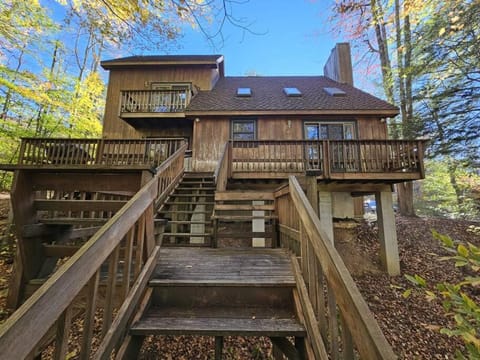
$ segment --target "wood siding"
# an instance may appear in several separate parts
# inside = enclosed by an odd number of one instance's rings
[[[194,123],[192,146],[193,152],[193,167],[195,171],[213,171],[221,154],[225,142],[231,138],[231,118],[227,117],[211,118],[200,118],[200,121]],[[299,140],[304,139],[304,121],[346,120],[343,118],[336,118],[335,116],[323,117],[313,117],[309,118],[301,117],[257,117],[257,140]],[[357,131],[359,139],[387,139],[386,123],[381,121],[377,118],[359,118],[350,120],[356,120],[358,129]],[[253,117],[246,117],[249,119],[256,119]]]
[[[145,135],[119,118],[120,98],[120,90],[140,90],[151,89],[151,83],[161,82],[180,83],[192,83],[193,87],[199,90],[209,90],[212,88],[219,76],[217,69],[201,68],[172,67],[167,69],[163,68],[130,69],[112,70],[110,72],[103,128],[103,137],[110,138],[139,138]]]
[[[378,118],[374,117],[358,117],[357,120],[358,135],[359,139],[364,140],[370,139],[375,140],[380,140],[388,138],[387,127],[386,121],[382,122],[378,116]]]

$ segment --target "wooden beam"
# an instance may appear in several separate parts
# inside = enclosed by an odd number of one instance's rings
[[[69,174],[61,173],[36,172],[32,179],[33,189],[38,190],[60,190],[69,192],[76,191],[121,191],[134,192],[140,190],[140,179],[141,173],[139,171],[128,173],[100,173],[96,172],[92,173],[71,173],[71,176],[65,176]]]
[[[358,183],[360,182],[353,183],[345,183],[336,182],[332,183],[318,183],[318,191],[341,192],[345,192],[366,193],[370,194],[379,191],[387,191],[392,189],[392,185],[384,183]]]
[[[128,202],[124,200],[34,200],[34,206],[36,210],[57,211],[76,211],[74,212],[83,211],[111,211],[116,212]]]

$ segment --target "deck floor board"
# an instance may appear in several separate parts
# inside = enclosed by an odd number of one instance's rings
[[[262,286],[268,285],[273,287],[276,283],[280,286],[290,285],[294,286],[295,282],[289,257],[285,251],[280,249],[232,249],[162,248],[159,261],[151,281],[151,285],[184,284],[191,282],[196,284],[204,283],[212,285],[216,283],[225,285],[246,284]]]

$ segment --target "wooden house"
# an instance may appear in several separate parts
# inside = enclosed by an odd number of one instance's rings
[[[339,358],[394,359],[394,355],[333,245],[340,235],[337,223],[363,215],[363,195],[376,195],[381,259],[387,273],[397,276],[400,272],[392,198],[392,184],[424,178],[422,140],[392,140],[388,138],[387,119],[398,115],[398,108],[353,86],[349,44],[337,44],[324,67],[324,76],[226,77],[222,55],[138,56],[102,61],[101,66],[110,72],[102,139],[23,139],[18,165],[0,167],[15,172],[12,197],[18,246],[15,275],[9,294],[9,305],[20,308],[0,330],[0,352],[12,359],[36,357],[55,337],[55,358],[65,358],[68,348],[68,333],[74,317],[83,309],[81,359],[87,359],[93,351],[96,358],[135,358],[146,335],[191,334],[215,336],[216,359],[221,359],[223,335],[269,336],[273,342],[275,359],[316,359]],[[99,347],[92,350],[95,308],[103,307]]]

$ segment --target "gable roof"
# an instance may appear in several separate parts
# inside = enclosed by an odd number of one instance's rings
[[[187,107],[186,113],[190,115],[230,115],[239,112],[243,115],[278,114],[367,114],[393,116],[398,114],[398,108],[385,101],[371,95],[347,84],[342,84],[323,76],[287,76],[283,77],[226,77],[220,78],[214,88],[210,91],[199,91]],[[287,97],[283,89],[287,87],[295,87],[299,89],[302,95],[293,97]],[[237,88],[251,88],[251,97],[236,97]],[[345,96],[331,96],[323,88],[337,88],[345,92]]]

